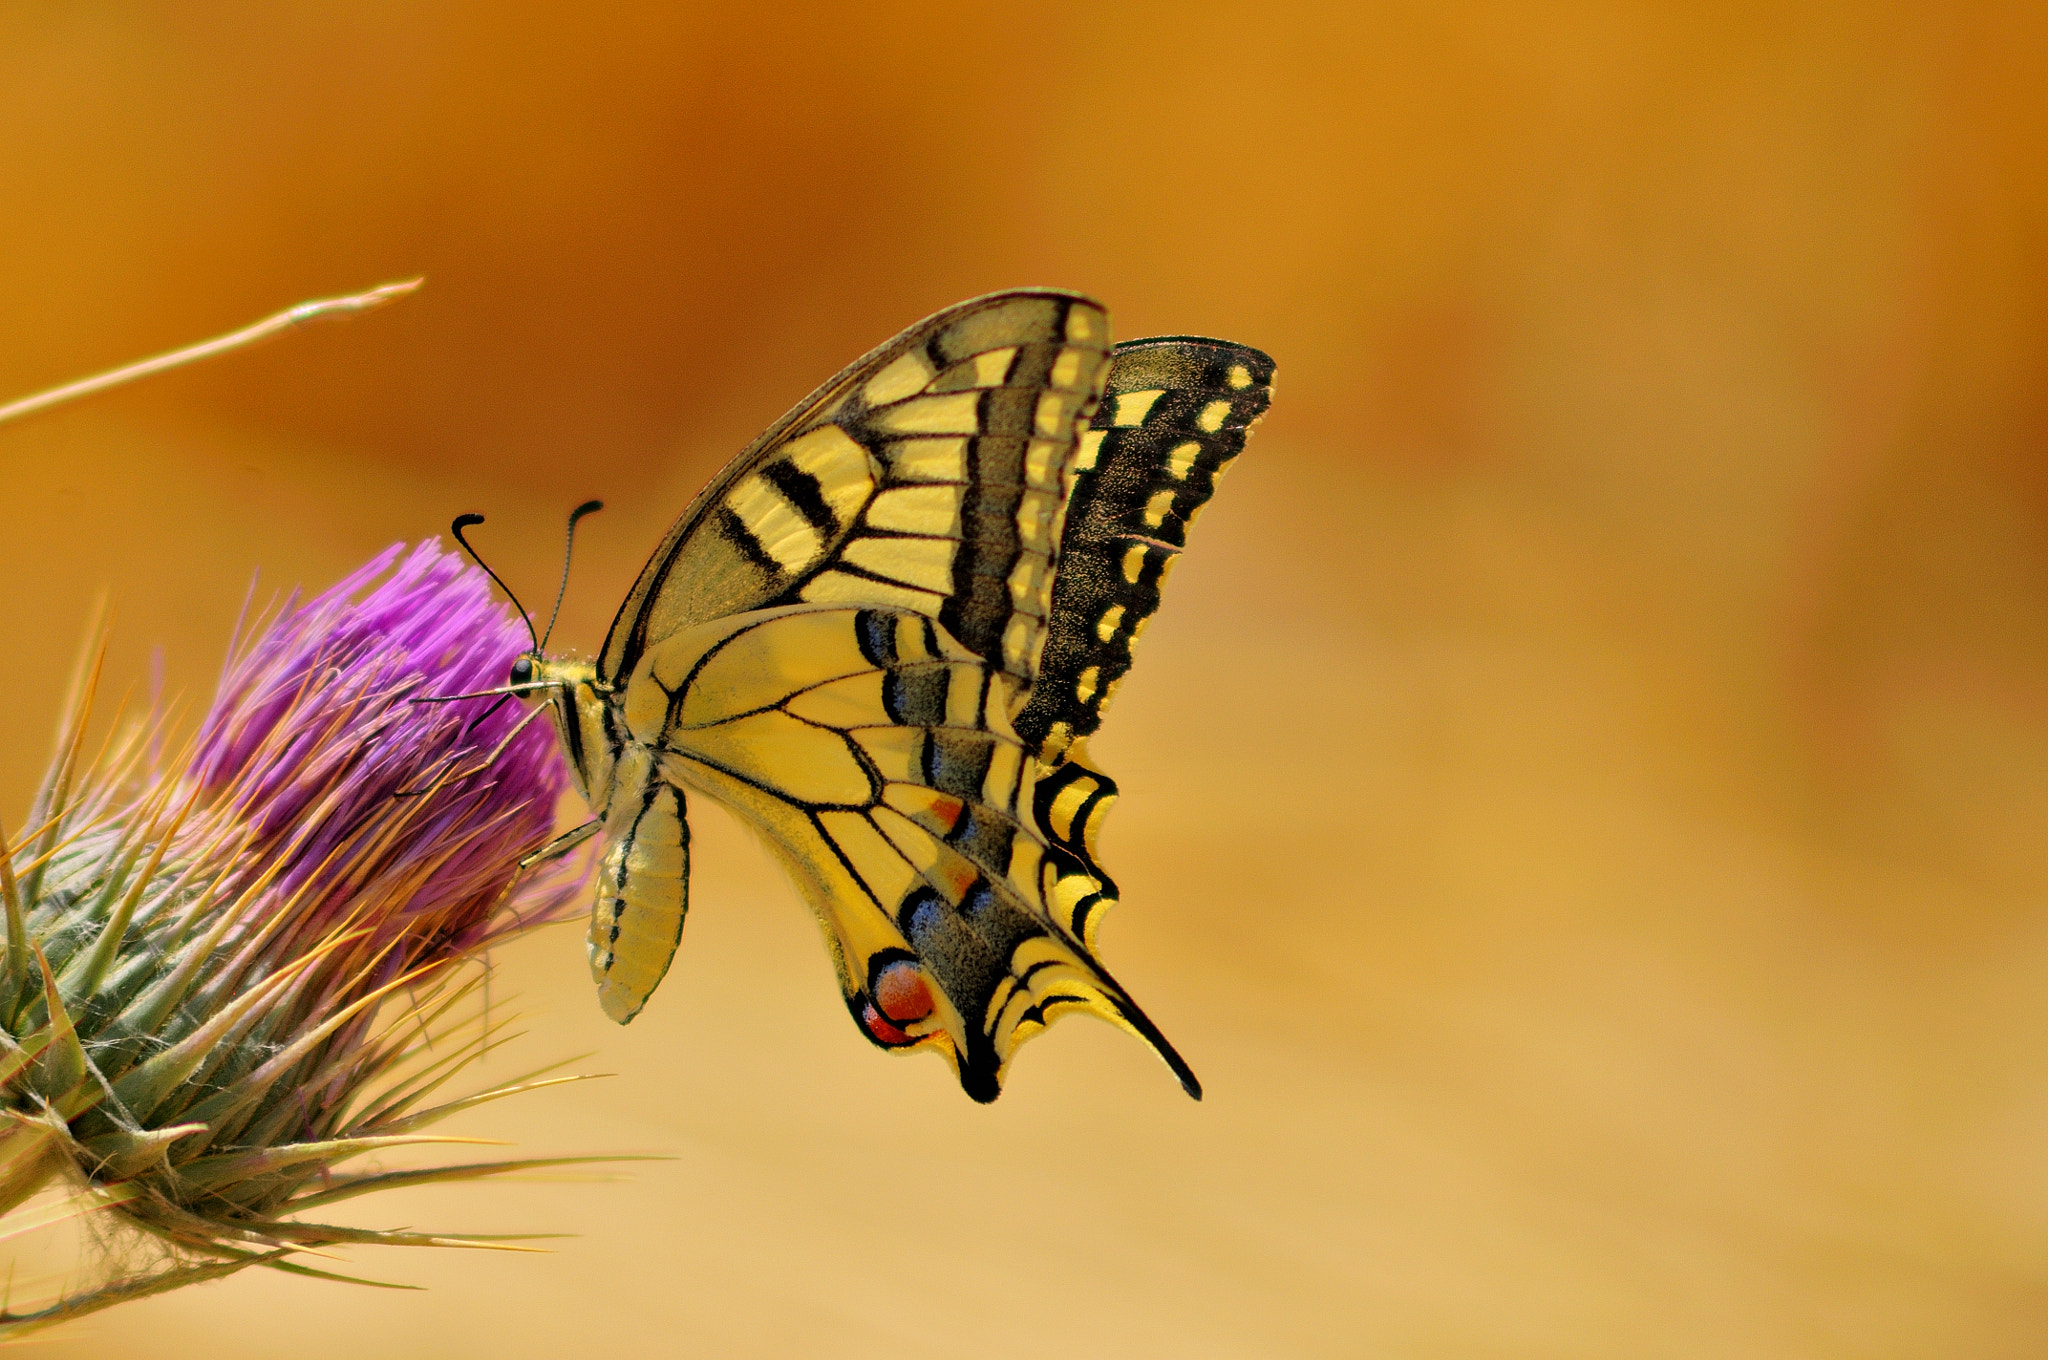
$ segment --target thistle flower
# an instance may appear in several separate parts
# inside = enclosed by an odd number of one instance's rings
[[[493,1021],[474,1001],[481,970],[462,969],[492,943],[563,914],[577,894],[582,865],[563,859],[521,871],[518,861],[546,841],[565,778],[551,738],[518,704],[408,702],[497,685],[525,635],[476,569],[426,543],[389,549],[329,591],[283,612],[233,655],[196,737],[175,759],[160,760],[158,718],[118,729],[94,755],[83,742],[100,660],[81,668],[51,766],[11,852],[0,843],[6,938],[0,983],[0,1216],[68,1178],[83,1208],[104,1208],[162,1245],[153,1262],[29,1313],[0,1312],[0,1335],[257,1264],[319,1275],[291,1258],[303,1249],[339,1243],[485,1245],[487,1239],[354,1229],[305,1221],[304,1213],[370,1190],[540,1165],[506,1161],[380,1173],[336,1169],[368,1151],[437,1140],[418,1131],[453,1111],[542,1083],[530,1077],[460,1100],[428,1100],[489,1044]]]

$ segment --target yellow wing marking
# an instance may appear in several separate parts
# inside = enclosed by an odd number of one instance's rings
[[[1148,500],[1143,512],[1144,522],[1148,528],[1157,529],[1163,524],[1168,514],[1172,511],[1177,492],[1171,489],[1166,489],[1154,493]]]
[[[907,782],[917,777],[916,763],[923,750],[923,733],[915,728],[893,727],[860,728],[851,734],[885,781]]]
[[[943,596],[951,592],[955,540],[935,538],[888,538],[862,537],[848,544],[842,558],[847,564],[897,583]]]
[[[1015,515],[1019,544],[1032,554],[1049,557],[1055,546],[1053,521],[1060,505],[1056,495],[1046,491],[1033,490],[1024,492]]]
[[[1042,640],[1037,618],[1019,611],[1008,621],[1002,641],[1002,657],[1006,669],[1018,674],[1029,673],[1036,648]]]
[[[921,397],[902,402],[877,413],[873,419],[877,427],[887,432],[903,434],[972,435],[979,432],[981,392],[971,391]]]
[[[821,557],[827,545],[826,527],[818,524],[775,478],[775,467],[785,463],[814,480],[823,503],[835,517],[833,524],[844,524],[875,489],[871,461],[865,449],[837,426],[825,426],[794,439],[764,469],[741,478],[726,497],[725,506],[783,571],[796,575]]]
[[[1097,465],[1102,445],[1108,431],[1101,429],[1092,429],[1082,432],[1079,441],[1079,454],[1074,465],[1076,471],[1093,471]]]
[[[935,592],[838,571],[829,571],[819,575],[806,584],[801,593],[804,602],[820,605],[854,605],[867,604],[914,611],[935,617],[943,603],[944,596]]]
[[[727,497],[726,505],[766,552],[785,572],[796,573],[822,554],[825,540],[820,532],[801,515],[785,495],[764,477],[756,474],[744,478]]]
[[[1061,494],[1061,442],[1051,439],[1032,439],[1027,446],[1024,464],[1026,485],[1036,490]]]
[[[1111,423],[1115,426],[1137,426],[1142,425],[1153,404],[1165,394],[1163,388],[1119,394],[1114,399],[1114,410]]]
[[[882,695],[883,671],[870,670],[862,673],[827,682],[793,695],[782,704],[787,712],[807,722],[845,729],[863,728],[888,723]]]
[[[1033,553],[1021,554],[1008,580],[1013,608],[1020,614],[1040,618],[1046,611],[1046,595],[1050,575],[1047,558]]]
[[[1120,567],[1125,580],[1129,583],[1135,584],[1142,573],[1148,550],[1143,543],[1134,543],[1126,550]]]
[[[967,480],[967,440],[963,438],[923,438],[888,442],[883,448],[883,456],[894,479],[901,482],[963,483]]]
[[[984,352],[950,368],[931,383],[929,390],[936,392],[948,392],[999,387],[1005,384],[1020,348],[1013,345]]]
[[[872,796],[872,782],[842,733],[804,721],[782,710],[769,710],[713,724],[676,729],[667,740],[671,750],[812,807],[865,805]]]
[[[652,675],[670,693],[689,685],[678,718],[683,727],[701,726],[772,705],[825,681],[872,670],[849,631],[826,614],[794,608],[719,620],[664,644],[649,655]],[[631,724],[635,738],[659,745],[665,732]],[[776,616],[779,625],[773,631],[757,626],[761,614]]]
[[[1058,437],[1068,435],[1084,401],[1083,395],[1049,388],[1040,395],[1034,413],[1034,424],[1037,432],[1045,436]]]
[[[904,354],[886,366],[863,386],[862,395],[870,405],[886,405],[922,392],[933,379],[934,370],[921,351],[913,350]]]
[[[867,522],[872,528],[939,538],[957,539],[960,535],[960,488],[953,485],[917,485],[884,490],[868,506]]]

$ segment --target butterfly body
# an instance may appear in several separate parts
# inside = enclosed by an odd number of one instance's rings
[[[1029,290],[972,300],[924,321],[832,379],[735,459],[679,519],[642,572],[594,663],[521,657],[512,681],[546,700],[603,844],[588,950],[603,1009],[621,1024],[635,1016],[666,970],[683,928],[688,872],[687,792],[716,799],[761,835],[817,914],[851,1014],[872,1043],[944,1053],[972,1097],[993,1100],[1014,1048],[1064,1010],[1086,1009],[1143,1037],[1196,1095],[1194,1074],[1095,957],[1095,928],[1116,890],[1096,861],[1094,835],[1116,789],[1085,751],[1191,519],[1266,401],[1271,360],[1227,342],[1172,339],[1113,350],[1103,309],[1076,294]]]

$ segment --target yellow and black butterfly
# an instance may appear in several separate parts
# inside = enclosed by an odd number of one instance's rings
[[[994,1100],[1015,1047],[1067,1009],[1088,1010],[1144,1038],[1198,1099],[1194,1073],[1095,957],[1097,925],[1117,890],[1097,861],[1096,835],[1117,788],[1086,752],[1198,511],[1269,401],[1273,361],[1244,345],[1179,335],[1112,345],[1106,310],[1076,293],[1032,288],[971,299],[918,323],[823,384],[728,465],[676,522],[639,575],[594,662],[549,660],[538,645],[513,665],[509,687],[549,705],[576,783],[597,818],[549,849],[603,835],[588,954],[603,1010],[621,1024],[639,1012],[669,967],[686,914],[689,835],[684,790],[715,798],[760,834],[816,911],[851,1014],[874,1044],[943,1052],[974,1100]]]

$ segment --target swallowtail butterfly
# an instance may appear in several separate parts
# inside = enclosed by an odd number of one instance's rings
[[[971,299],[916,324],[823,384],[730,463],[674,524],[634,583],[595,661],[549,660],[538,647],[513,664],[511,688],[549,706],[576,783],[596,818],[550,849],[599,834],[602,851],[587,950],[602,1009],[621,1024],[635,1017],[667,971],[684,923],[689,859],[686,793],[718,800],[761,835],[817,914],[852,1018],[876,1045],[945,1054],[970,1097],[992,1101],[1016,1046],[1067,1010],[1089,1011],[1145,1039],[1197,1098],[1194,1073],[1096,957],[1097,927],[1117,893],[1095,847],[1117,787],[1087,751],[1198,512],[1269,402],[1274,363],[1257,349],[1181,335],[1112,344],[1106,309],[1076,293],[1032,288]]]

